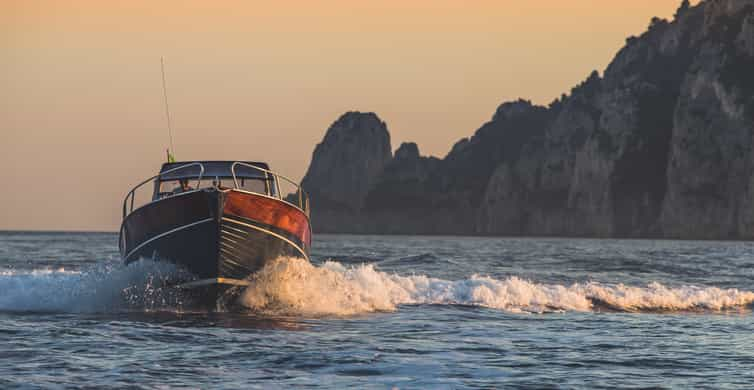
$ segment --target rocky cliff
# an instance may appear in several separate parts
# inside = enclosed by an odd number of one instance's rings
[[[302,183],[315,207],[313,217],[316,226],[326,231],[337,231],[341,229],[340,225],[347,226],[360,211],[367,195],[386,165],[393,159],[389,133],[385,123],[372,113],[349,112],[344,114],[331,125],[321,143],[317,145],[313,153],[311,163]]]
[[[398,233],[591,236],[614,237],[754,238],[754,0],[709,0],[692,7],[685,0],[672,21],[654,18],[645,34],[630,38],[601,76],[595,71],[582,83],[544,108],[523,100],[502,104],[490,119],[469,138],[459,141],[443,159],[421,156],[415,143],[403,144],[392,158],[386,126],[373,114],[348,113],[334,124],[316,150],[304,184],[313,193],[313,224],[318,231]]]

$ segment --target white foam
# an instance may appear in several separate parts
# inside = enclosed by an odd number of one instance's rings
[[[149,261],[139,261],[126,266],[119,264],[100,264],[84,271],[73,271],[64,269],[14,270],[5,270],[0,272],[0,310],[9,311],[97,312],[121,310],[135,304],[142,308],[161,303],[166,297],[160,296],[162,281],[178,273],[172,264]]]
[[[715,287],[684,286],[676,288],[670,288],[656,282],[652,282],[645,287],[628,286],[621,284],[612,286],[595,283],[573,286],[577,291],[593,300],[599,301],[617,309],[629,311],[669,311],[702,310],[718,311],[745,307],[754,303],[754,292],[731,289],[723,289]]]
[[[502,279],[474,275],[469,278],[451,281],[420,275],[402,276],[379,271],[372,265],[345,266],[331,260],[317,267],[302,259],[285,258],[273,261],[253,277],[251,286],[243,292],[239,303],[256,311],[273,314],[310,315],[349,315],[379,311],[394,311],[401,305],[425,304],[478,306],[512,312],[594,311],[606,308],[624,311],[687,311],[692,310],[715,311],[744,309],[754,304],[754,292],[721,288],[692,286],[670,287],[657,283],[640,286],[591,282],[566,285],[537,283],[513,276]],[[0,311],[105,312],[128,310],[174,310],[179,297],[163,287],[164,281],[181,275],[172,264],[144,260],[125,266],[119,263],[102,264],[83,271],[63,269],[13,270],[0,270]]]
[[[40,269],[26,270],[4,269],[0,270],[0,276],[6,276],[29,275],[38,275],[61,274],[79,274],[82,272],[80,271],[67,270],[63,267],[55,269],[47,268]]]
[[[398,305],[413,304],[471,305],[512,312],[595,311],[595,302],[617,310],[642,311],[720,310],[742,308],[754,303],[754,292],[708,287],[685,286],[678,288],[670,288],[658,283],[652,283],[645,287],[592,283],[565,285],[535,283],[513,276],[501,280],[475,275],[467,279],[451,281],[423,276],[401,276],[377,271],[373,265],[346,266],[330,261],[316,267],[302,259],[279,259],[269,264],[252,279],[253,284],[240,297],[240,303],[254,310],[278,314],[319,315],[348,315],[367,312],[396,310]]]

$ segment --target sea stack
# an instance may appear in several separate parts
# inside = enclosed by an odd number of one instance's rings
[[[311,163],[302,183],[304,187],[309,193],[314,210],[313,221],[326,230],[333,230],[338,221],[331,218],[337,215],[357,213],[361,208],[364,199],[385,167],[393,159],[390,139],[386,124],[375,113],[351,111],[342,115],[329,127],[321,143],[317,145],[313,153]]]

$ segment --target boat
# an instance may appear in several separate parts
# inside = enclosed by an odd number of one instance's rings
[[[124,262],[129,264],[142,259],[170,262],[187,271],[190,277],[176,282],[176,287],[191,292],[203,302],[211,304],[232,296],[250,284],[250,276],[278,257],[298,257],[309,260],[312,232],[309,217],[309,200],[304,190],[293,181],[272,171],[266,163],[245,161],[185,161],[164,163],[158,173],[133,187],[127,194],[123,202],[123,218],[120,230],[119,249]],[[292,191],[280,191],[283,184]]]

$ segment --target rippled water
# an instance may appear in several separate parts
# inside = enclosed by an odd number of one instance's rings
[[[189,303],[161,285],[180,271],[169,265],[143,261],[125,268],[118,260],[116,235],[83,233],[0,233],[0,388],[65,386],[171,388],[266,388],[289,387],[429,388],[520,387],[553,388],[611,387],[674,387],[751,388],[754,384],[754,278],[754,243],[722,242],[424,237],[315,236],[313,266],[296,259],[279,259],[258,275],[239,301],[244,310],[208,313],[192,309]]]

